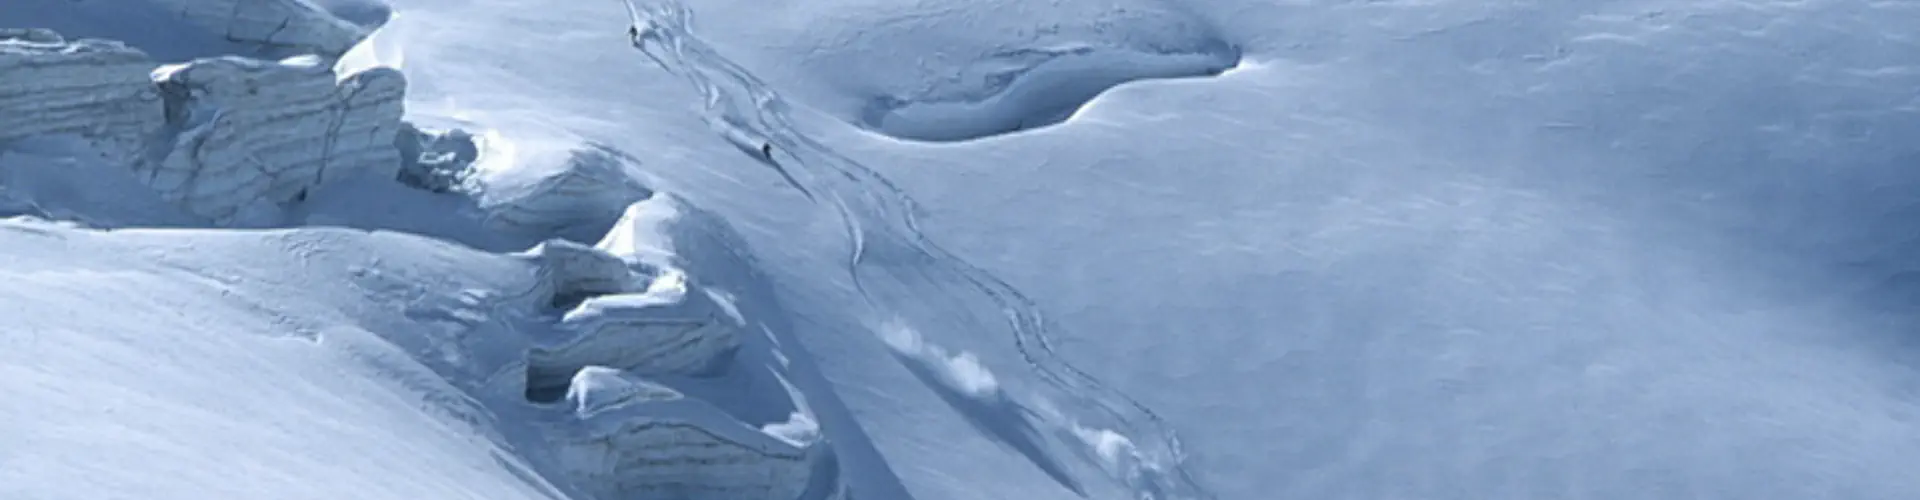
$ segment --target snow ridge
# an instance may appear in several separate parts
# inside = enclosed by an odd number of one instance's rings
[[[753,75],[721,55],[690,32],[691,15],[684,5],[668,0],[637,6],[630,1],[632,44],[664,69],[686,79],[706,96],[706,120],[737,144],[744,137],[760,137],[773,153],[759,158],[812,199],[830,198],[839,214],[854,249],[846,264],[863,297],[885,312],[902,313],[921,303],[935,309],[922,312],[956,322],[976,323],[979,328],[1006,328],[1028,364],[1059,398],[1085,410],[1081,415],[1059,415],[1051,423],[1058,431],[1080,437],[1081,453],[1143,500],[1214,498],[1185,471],[1179,440],[1171,428],[1152,410],[1063,361],[1050,344],[1046,322],[1032,301],[997,277],[950,254],[922,234],[914,217],[913,200],[879,173],[801,134],[791,124],[786,101]],[[997,311],[1007,323],[996,327],[990,319]],[[782,154],[791,158],[792,170],[775,157]],[[887,299],[913,296],[911,301]]]

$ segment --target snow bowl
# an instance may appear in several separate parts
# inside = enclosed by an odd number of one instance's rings
[[[941,142],[962,141],[1054,125],[1066,121],[1099,95],[1112,88],[1138,80],[1216,76],[1239,65],[1241,58],[1239,50],[1223,41],[1212,40],[1193,51],[1159,53],[1081,45],[1016,50],[993,54],[964,68],[954,78],[977,85],[957,97],[936,96],[907,99],[885,96],[873,99],[861,114],[860,126],[901,139]]]

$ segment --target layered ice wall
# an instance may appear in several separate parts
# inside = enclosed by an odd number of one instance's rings
[[[646,228],[668,204],[656,198],[632,204],[596,249],[556,240],[536,248],[530,255],[544,262],[555,304],[564,310],[551,337],[538,339],[528,358],[528,393],[558,392],[575,372],[590,366],[612,367],[644,375],[697,375],[715,371],[740,344],[745,325],[690,280],[683,269],[649,264],[631,255],[628,233]]]
[[[158,194],[194,214],[224,225],[242,219],[250,208],[299,200],[308,190],[330,180],[361,173],[395,178],[401,162],[395,140],[401,128],[406,80],[396,70],[377,68],[347,75],[335,74],[319,56],[299,56],[275,62],[224,56],[161,67],[140,51],[109,40],[67,40],[48,30],[12,29],[0,32],[0,104],[0,142],[40,136],[64,136],[88,138],[98,154],[132,169]]]
[[[280,47],[332,56],[344,53],[367,34],[362,28],[335,17],[304,0],[155,0],[160,4],[189,22],[202,28],[222,35],[229,40],[272,47]]]
[[[145,135],[157,130],[164,117],[161,98],[148,77],[155,65],[143,52],[115,41],[99,40],[68,41],[50,29],[0,29],[0,75],[7,75],[0,79],[0,143],[30,137],[49,135],[79,136],[96,141],[102,149],[123,157],[134,153]]]
[[[579,371],[573,378],[566,398],[573,417],[557,430],[560,462],[575,482],[601,498],[671,498],[691,500],[789,500],[798,498],[810,482],[816,449],[810,444],[791,442],[742,423],[709,404],[686,397],[676,391],[614,369],[591,367]]]
[[[179,202],[192,212],[218,220],[230,220],[251,203],[291,201],[327,179],[364,171],[387,178],[396,177],[401,159],[394,140],[401,127],[405,81],[399,72],[381,67],[339,78],[317,58],[303,57],[274,62],[222,56],[158,69],[153,78],[166,102],[166,125],[152,146],[168,152],[158,160],[142,162],[135,167],[168,200]]]
[[[676,498],[694,500],[784,500],[826,498],[832,493],[816,487],[838,481],[821,467],[831,461],[828,444],[816,434],[793,437],[774,428],[794,422],[757,427],[694,395],[685,394],[649,377],[716,380],[739,375],[731,354],[742,348],[746,320],[717,300],[668,256],[689,250],[670,238],[673,226],[686,224],[679,201],[663,193],[629,205],[618,222],[595,247],[554,239],[519,256],[537,265],[542,297],[561,312],[544,337],[532,338],[526,361],[526,395],[535,403],[559,401],[564,412],[546,430],[559,473],[575,486],[598,498]],[[793,401],[761,402],[780,406],[807,407],[797,392],[788,392]],[[802,409],[796,418],[803,424],[812,418]]]

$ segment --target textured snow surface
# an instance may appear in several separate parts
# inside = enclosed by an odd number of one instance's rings
[[[1916,350],[1920,133],[1920,3],[1864,0],[1614,0],[1586,2],[1215,0],[638,1],[631,13],[616,0],[0,0],[1,29],[0,52],[0,366],[0,498],[693,498],[769,500],[1721,499],[1912,498],[1920,495]]]

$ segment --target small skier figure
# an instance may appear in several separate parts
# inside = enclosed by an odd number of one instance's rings
[[[770,161],[772,160],[772,147],[770,143],[763,143],[762,148],[761,146],[760,151],[763,157],[764,158]]]

